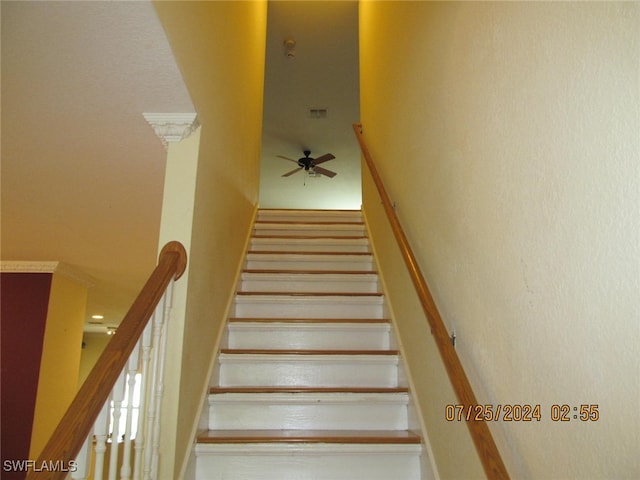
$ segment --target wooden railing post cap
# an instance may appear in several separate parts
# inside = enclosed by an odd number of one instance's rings
[[[163,246],[159,255],[159,263],[164,256],[169,253],[178,253],[178,263],[176,269],[176,273],[173,280],[178,280],[182,276],[186,269],[187,263],[187,255],[185,247],[181,243],[177,241],[170,241]]]

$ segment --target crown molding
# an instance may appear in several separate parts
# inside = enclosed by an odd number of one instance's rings
[[[143,113],[142,115],[152,128],[167,150],[168,144],[180,141],[187,138],[198,128],[199,124],[196,113]]]
[[[62,275],[88,287],[94,286],[96,282],[94,278],[76,268],[62,262],[56,261],[0,261],[0,273],[54,273]]]

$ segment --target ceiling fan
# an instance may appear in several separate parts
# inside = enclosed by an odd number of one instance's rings
[[[283,177],[287,177],[299,171],[304,170],[312,174],[316,174],[324,175],[332,179],[337,173],[318,166],[320,164],[326,162],[335,158],[335,156],[329,153],[323,155],[314,159],[310,157],[311,151],[309,150],[302,151],[305,156],[297,160],[292,159],[278,154],[277,157],[296,163],[299,167],[282,175]]]

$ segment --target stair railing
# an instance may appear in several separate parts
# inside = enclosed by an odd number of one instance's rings
[[[459,402],[467,409],[478,404],[476,397],[446,329],[446,328],[404,232],[368,149],[363,136],[361,123],[354,123],[353,127],[364,158],[380,197],[390,225],[397,242],[429,324],[441,357],[445,366],[449,378]],[[466,422],[486,475],[491,479],[509,479],[508,473],[493,438],[485,421],[472,419]]]
[[[186,251],[181,243],[173,241],[166,244],[161,251],[157,265],[117,329],[48,441],[38,459],[29,466],[26,480],[61,480],[69,476],[73,479],[86,479],[89,475],[89,466],[93,463],[92,479],[100,480],[106,471],[106,478],[139,479],[157,478],[159,453],[160,413],[163,391],[164,354],[166,343],[166,327],[170,312],[173,284],[185,272],[187,261]],[[137,432],[132,440],[134,424]],[[133,393],[139,389],[139,399]],[[122,449],[122,459],[118,458]]]

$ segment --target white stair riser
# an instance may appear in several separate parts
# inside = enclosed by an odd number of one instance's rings
[[[219,384],[223,387],[256,386],[300,386],[323,387],[398,387],[398,358],[394,355],[305,355],[243,354],[220,354]]]
[[[346,238],[341,239],[337,238],[310,238],[306,239],[294,238],[252,238],[250,244],[250,250],[261,251],[278,251],[283,252],[292,251],[315,252],[371,252],[367,238],[350,239]]]
[[[372,257],[368,255],[307,255],[285,254],[276,253],[270,254],[266,254],[248,253],[246,263],[246,269],[294,270],[299,271],[321,270],[323,271],[332,270],[346,271],[344,270],[361,271],[374,271],[374,265]]]
[[[197,473],[199,479],[216,480],[371,480],[420,480],[420,445],[333,445],[287,444],[283,445],[255,444],[243,445],[197,445],[196,454],[198,458]]]
[[[257,216],[257,220],[262,222],[275,221],[304,222],[362,222],[362,213],[359,211],[329,211],[275,210],[260,210]]]
[[[244,272],[241,277],[240,290],[248,292],[343,292],[374,293],[379,292],[378,278],[376,274],[297,274]]]
[[[256,394],[224,393],[209,396],[209,429],[360,429],[365,430],[408,429],[407,412],[407,395],[401,393],[385,394],[335,393],[328,394],[306,393],[280,393]]]
[[[365,228],[363,224],[333,224],[321,225],[314,224],[258,223],[254,227],[254,234],[265,236],[280,236],[284,235],[295,236],[313,236],[336,237],[342,237],[365,236]]]
[[[383,298],[378,296],[359,297],[355,296],[309,296],[283,295],[236,295],[235,306],[235,318],[328,318],[380,319],[385,317]]]
[[[234,323],[229,324],[228,347],[236,349],[308,349],[312,350],[325,349],[348,350],[388,350],[390,346],[390,324],[345,324],[291,323]]]

